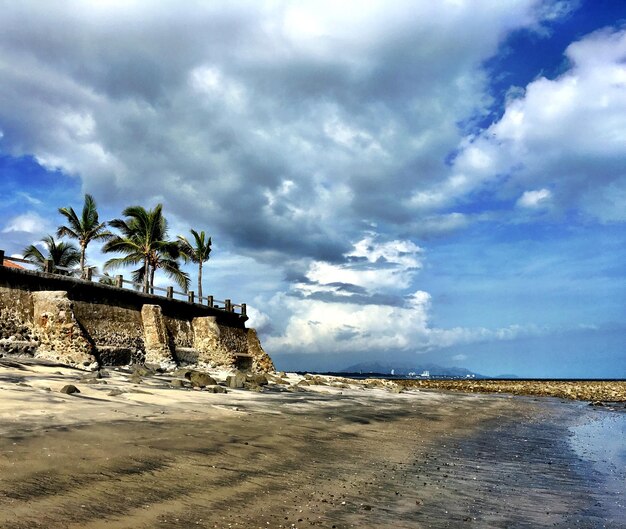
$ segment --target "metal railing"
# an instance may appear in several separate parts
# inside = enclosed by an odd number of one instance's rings
[[[132,288],[137,291],[154,295],[160,295],[154,292],[163,292],[166,299],[178,299],[174,296],[182,297],[182,301],[194,304],[205,305],[212,308],[238,314],[242,316],[247,316],[247,307],[246,303],[236,304],[229,299],[221,300],[216,299],[212,296],[196,296],[194,291],[181,292],[172,287],[146,286],[146,284],[124,279],[123,275],[112,276],[96,272],[94,267],[86,267],[83,274],[80,269],[55,266],[52,260],[46,260],[41,264],[28,260],[14,257],[6,256],[4,251],[0,249],[0,266],[3,266],[5,261],[28,265],[43,273],[54,274],[90,282],[96,280],[100,283],[119,288]]]

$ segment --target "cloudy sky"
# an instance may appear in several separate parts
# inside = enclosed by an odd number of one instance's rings
[[[265,347],[282,369],[339,369],[363,360],[402,365],[430,362],[465,367],[488,375],[625,377],[626,367],[626,4],[621,0],[415,0],[195,2],[107,0],[67,2],[0,1],[0,242],[13,255],[59,225],[58,206],[80,207],[85,191],[96,196],[103,218],[116,218],[125,206],[163,203],[173,236],[201,228],[213,235],[214,251],[206,269],[205,291],[248,303]],[[96,246],[89,248],[89,262],[101,265],[104,259]]]

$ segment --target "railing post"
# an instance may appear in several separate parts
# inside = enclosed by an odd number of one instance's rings
[[[194,303],[195,294],[194,291],[188,291],[188,302],[190,303]]]
[[[166,289],[166,297],[170,299],[173,299],[173,290],[174,290],[172,286],[168,286]]]
[[[45,259],[44,262],[44,271],[47,273],[53,273],[54,267],[53,261],[50,259]]]
[[[117,275],[115,279],[115,286],[119,288],[123,288],[123,275]]]
[[[241,306],[241,314],[242,316],[246,316],[247,314],[247,305],[246,303],[242,303]]]
[[[225,302],[225,311],[230,312],[232,312],[233,306],[232,308],[232,303],[230,299],[226,299]]]
[[[4,250],[0,250],[0,266],[3,266],[4,264],[4,254],[5,254]]]
[[[93,268],[89,267],[85,269],[85,279],[88,281],[92,281]]]
[[[207,296],[207,305],[212,308],[214,304],[214,296],[210,295],[211,296]]]

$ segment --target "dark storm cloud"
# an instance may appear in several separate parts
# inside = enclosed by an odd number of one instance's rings
[[[407,198],[444,177],[450,169],[444,160],[462,138],[457,123],[485,110],[489,101],[480,62],[494,52],[501,37],[511,29],[535,23],[533,0],[520,0],[507,7],[484,3],[440,7],[424,3],[372,4],[367,12],[355,5],[238,2],[224,3],[126,2],[6,3],[0,23],[0,76],[0,112],[1,148],[14,154],[34,153],[42,164],[81,177],[85,190],[96,194],[101,202],[119,204],[164,202],[167,210],[189,225],[209,228],[224,243],[256,258],[278,264],[301,257],[339,263],[367,224],[382,225],[389,238],[413,225],[419,214]]]
[[[379,305],[393,307],[404,307],[407,301],[401,296],[382,294],[357,294],[347,295],[334,292],[320,291],[311,293],[306,295],[299,291],[291,291],[288,295],[302,300],[319,301],[330,303],[361,305]]]

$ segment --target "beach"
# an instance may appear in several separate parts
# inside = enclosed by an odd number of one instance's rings
[[[172,385],[173,374],[159,373],[134,378],[130,370],[107,369],[100,380],[60,365],[0,360],[0,527],[4,528],[299,527],[433,527],[543,527],[620,528],[626,519],[623,432],[625,415],[623,405],[589,406],[587,402],[551,398],[415,389],[401,391],[394,383],[373,387],[341,380],[305,378],[290,374],[256,390],[233,389],[224,394]],[[81,393],[67,394],[59,392],[66,384],[74,384]]]

